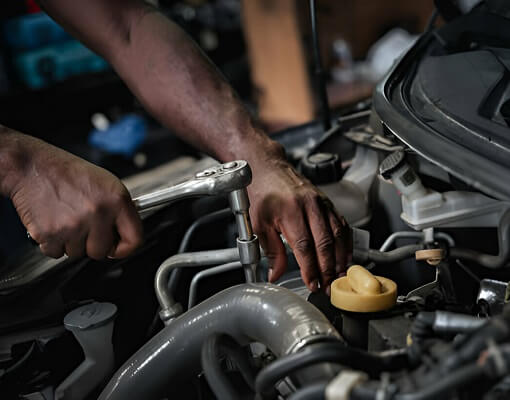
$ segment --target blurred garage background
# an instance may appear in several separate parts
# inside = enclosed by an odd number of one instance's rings
[[[195,151],[163,128],[147,114],[115,73],[104,60],[80,44],[42,11],[35,0],[3,0],[2,5],[0,68],[0,124],[43,139],[110,170],[122,178],[159,165],[182,155],[193,155]],[[161,0],[153,2],[189,33],[219,68],[236,89],[244,101],[270,133],[313,120],[320,112],[314,68],[309,2],[305,0]],[[423,31],[434,8],[433,0],[318,0],[316,5],[319,43],[329,102],[333,110],[344,110],[352,104],[369,97],[375,84],[403,50],[412,44],[416,34]],[[13,227],[2,241],[8,250],[25,233],[13,210],[4,199],[0,217],[5,225]]]

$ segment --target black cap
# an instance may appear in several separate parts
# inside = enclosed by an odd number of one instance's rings
[[[396,151],[387,156],[382,162],[379,167],[379,173],[386,179],[390,179],[393,172],[397,170],[404,163],[405,159],[405,153],[402,151]]]
[[[340,180],[342,175],[341,161],[339,155],[328,153],[316,153],[303,158],[301,162],[301,171],[305,177],[307,177],[313,184],[323,184],[336,182]]]

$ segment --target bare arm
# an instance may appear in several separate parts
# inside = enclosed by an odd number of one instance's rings
[[[42,4],[48,12],[86,44],[106,58],[146,108],[150,112],[164,124],[198,148],[220,160],[231,160],[235,158],[250,158],[252,147],[264,146],[267,151],[280,154],[280,150],[263,132],[255,128],[248,113],[230,86],[199,49],[179,27],[155,9],[139,1],[123,0],[43,0]]]
[[[305,179],[298,174],[285,160],[282,148],[256,127],[247,111],[237,97],[233,90],[197,47],[180,28],[152,7],[136,0],[43,0],[42,5],[55,19],[86,44],[108,60],[137,97],[154,116],[186,140],[207,153],[222,161],[245,158],[253,168],[254,180],[249,189],[252,202],[252,217],[255,229],[272,263],[271,281],[277,279],[286,268],[286,256],[279,234],[283,234],[289,242],[301,267],[304,280],[313,291],[320,285],[327,287],[336,274],[345,266],[346,225],[331,207],[328,201]]]
[[[11,199],[23,223],[32,237],[39,243],[42,252],[51,257],[58,258],[65,254],[73,258],[85,255],[95,259],[102,259],[107,256],[116,257],[125,257],[142,242],[142,225],[127,190],[117,178],[107,171],[40,140],[0,126],[0,193]]]

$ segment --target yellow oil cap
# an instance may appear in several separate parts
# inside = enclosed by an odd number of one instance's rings
[[[336,307],[343,310],[355,312],[376,312],[386,310],[394,306],[396,302],[397,294],[397,286],[395,282],[384,277],[376,276],[360,265],[353,265],[347,270],[347,275],[335,280],[331,286],[331,303]]]

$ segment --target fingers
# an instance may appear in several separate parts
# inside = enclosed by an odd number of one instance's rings
[[[271,227],[269,227],[263,232],[259,233],[259,239],[262,247],[269,262],[268,281],[272,283],[279,279],[283,274],[287,267],[287,259],[285,247],[278,232]]]
[[[57,259],[62,257],[65,253],[64,246],[61,241],[53,240],[55,241],[51,241],[43,243],[39,245],[41,252],[45,255],[49,257]]]
[[[317,197],[308,203],[307,212],[308,221],[313,238],[315,247],[315,252],[317,259],[317,263],[321,281],[321,287],[327,289],[336,276],[336,242],[328,218],[329,211],[321,198]]]
[[[141,245],[143,236],[143,229],[140,217],[131,201],[128,202],[130,203],[123,206],[117,216],[115,223],[119,238],[119,242],[113,251],[109,255],[114,258],[121,258],[125,257],[134,251],[137,247]]]
[[[336,212],[334,210],[329,210],[328,215],[329,222],[335,242],[335,262],[336,260],[335,271],[337,276],[345,271],[349,260],[349,240],[350,242],[349,227],[343,218],[337,216]]]
[[[76,237],[72,237],[65,245],[65,254],[74,259],[76,258],[80,258],[84,256],[86,252],[86,247],[87,237],[83,235],[76,235]]]
[[[92,213],[80,216],[76,215],[67,219],[66,223],[61,222],[48,229],[40,229],[32,227],[37,236],[32,236],[40,245],[41,253],[53,258],[59,258],[66,255],[72,258],[79,258],[86,255],[94,260],[101,260],[109,256],[116,258],[122,258],[127,256],[142,243],[142,224],[140,218],[133,205],[130,198],[126,197],[125,201],[116,207],[98,208]]]
[[[116,234],[112,225],[107,223],[96,220],[90,228],[86,242],[86,252],[89,257],[96,260],[101,260],[106,258],[110,253],[114,247]]]
[[[314,246],[314,241],[304,214],[300,208],[296,208],[292,210],[298,212],[291,218],[281,221],[281,226],[282,232],[292,248],[297,261],[300,267],[303,280],[307,287],[313,292],[317,291],[319,287],[319,283],[320,275],[318,269]]]
[[[348,249],[349,229],[343,218],[339,218],[329,200],[319,195],[308,196],[301,207],[289,207],[292,211],[288,216],[280,221],[280,228],[293,250],[297,261],[300,266],[303,280],[311,291],[317,291],[320,285],[329,294],[329,288],[333,280],[337,278],[339,274],[345,271],[349,254]],[[278,277],[284,272],[279,272]]]

